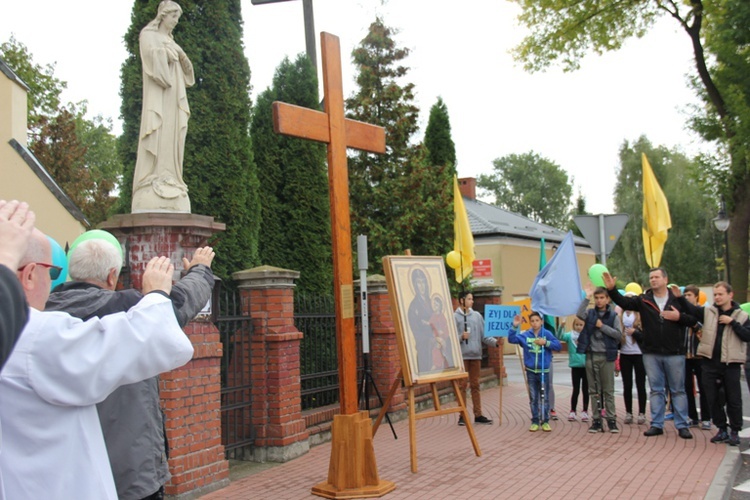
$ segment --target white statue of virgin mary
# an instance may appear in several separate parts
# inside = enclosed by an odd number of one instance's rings
[[[183,180],[183,159],[188,122],[190,113],[186,92],[186,88],[195,83],[193,66],[186,54],[174,40],[172,33],[182,14],[182,9],[175,1],[164,0],[159,4],[156,17],[141,31],[139,40],[143,71],[143,98],[138,150],[133,182],[132,212],[175,212],[190,213],[190,203],[187,186]]]

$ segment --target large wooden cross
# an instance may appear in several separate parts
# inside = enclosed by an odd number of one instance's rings
[[[340,46],[338,37],[325,32],[321,34],[325,113],[280,102],[273,102],[274,131],[278,133],[327,143],[333,251],[333,261],[339,384],[341,415],[350,415],[358,411],[357,357],[355,337],[353,279],[352,264],[352,247],[349,202],[347,160],[346,147],[377,153],[385,153],[385,130],[381,127],[345,118],[341,70]]]

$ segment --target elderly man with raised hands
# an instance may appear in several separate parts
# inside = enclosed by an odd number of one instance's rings
[[[666,384],[669,387],[674,416],[674,423],[680,437],[684,439],[693,439],[689,428],[688,411],[684,380],[685,374],[685,348],[684,327],[695,325],[695,318],[686,314],[674,295],[667,287],[668,279],[666,271],[662,268],[652,268],[649,273],[650,288],[640,295],[633,297],[623,297],[615,287],[615,278],[608,273],[604,273],[603,278],[605,286],[612,301],[624,310],[634,310],[640,313],[643,331],[636,334],[643,354],[643,361],[650,387],[651,427],[643,433],[649,437],[663,434],[666,402]]]
[[[123,500],[158,499],[163,498],[165,484],[170,478],[167,460],[168,451],[159,391],[159,377],[155,376],[132,384],[121,386],[97,406],[99,416],[119,499]],[[122,256],[118,247],[103,239],[92,239],[81,242],[69,253],[69,276],[74,280],[55,287],[46,304],[46,311],[63,311],[83,320],[128,310],[144,296],[139,291],[132,289],[115,291],[122,265]],[[210,246],[196,250],[191,261],[183,258],[183,266],[188,273],[173,286],[170,295],[179,325],[183,327],[200,312],[210,298],[214,283],[214,277],[210,267],[215,254]]]
[[[174,268],[167,257],[154,258],[147,265],[143,277],[144,298],[126,313],[119,313],[85,322],[61,312],[42,312],[50,292],[51,246],[42,232],[35,230],[16,273],[31,308],[29,321],[0,375],[0,422],[3,428],[2,451],[0,463],[5,493],[9,499],[118,499],[95,405],[120,386],[137,382],[184,365],[193,356],[193,346],[178,324],[169,295]]]

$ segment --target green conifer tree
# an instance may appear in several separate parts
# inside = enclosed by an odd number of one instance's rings
[[[431,165],[442,165],[456,167],[456,156],[455,145],[451,136],[451,126],[447,107],[440,96],[437,101],[431,108],[428,122],[425,134],[424,143],[429,152],[429,161]]]
[[[241,6],[239,0],[180,0],[183,15],[172,34],[193,63],[196,74],[196,84],[187,90],[191,113],[184,155],[183,176],[188,186],[192,213],[209,215],[227,224],[227,229],[216,240],[217,256],[213,268],[217,275],[226,278],[233,272],[258,265],[258,234],[260,223],[259,185],[249,135],[251,113],[250,90],[250,70],[243,51]],[[120,154],[125,166],[120,211],[126,213],[130,211],[133,171],[135,165],[142,104],[142,64],[139,52],[139,33],[156,15],[159,0],[134,2],[131,26],[124,38],[129,55],[122,67],[122,98],[123,134],[120,139]]]
[[[417,123],[419,110],[414,103],[414,83],[402,83],[409,69],[400,63],[408,56],[410,50],[397,47],[394,37],[397,31],[385,25],[379,17],[371,25],[366,36],[351,55],[358,71],[356,81],[359,88],[346,102],[348,117],[385,127],[387,153],[379,155],[360,152],[350,157],[349,165],[352,224],[352,235],[364,234],[368,236],[371,272],[382,271],[382,256],[402,253],[409,248],[413,255],[440,255],[449,250],[452,224],[452,193],[445,166],[431,166],[424,146],[411,144],[411,139],[418,129]]]
[[[256,104],[251,126],[251,134],[260,183],[263,187],[261,194],[261,217],[263,221],[260,232],[259,247],[261,263],[301,271],[297,287],[302,291],[320,294],[332,294],[332,264],[326,150],[323,144],[274,133],[272,123],[272,101],[281,101],[307,108],[319,109],[317,76],[307,55],[299,55],[293,63],[286,57],[276,70],[272,87],[261,93]]]

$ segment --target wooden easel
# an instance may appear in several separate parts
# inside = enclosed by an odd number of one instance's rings
[[[476,456],[481,456],[481,451],[476,438],[471,420],[469,416],[459,384],[459,380],[467,378],[468,374],[464,372],[441,380],[451,380],[458,407],[450,408],[441,408],[436,382],[428,382],[431,387],[431,393],[434,406],[434,410],[421,412],[417,414],[415,410],[415,400],[414,389],[416,385],[420,385],[418,381],[408,387],[408,407],[411,472],[417,473],[416,428],[416,421],[422,419],[460,413],[465,423]],[[373,426],[373,438],[390,405],[392,399],[404,380],[403,375],[400,371],[393,384]]]

